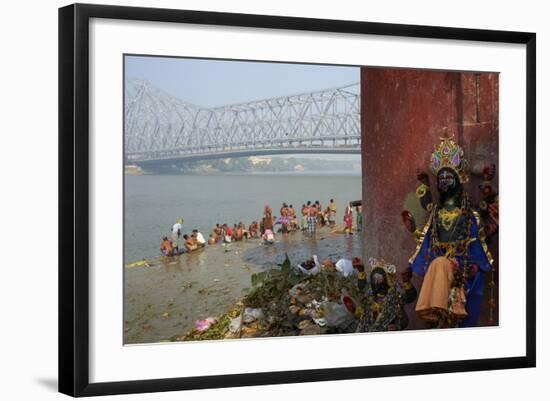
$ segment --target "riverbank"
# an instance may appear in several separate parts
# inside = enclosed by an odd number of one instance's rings
[[[277,242],[271,246],[262,245],[260,239],[255,239],[232,243],[228,245],[216,244],[194,252],[174,257],[159,257],[147,260],[145,264],[128,263],[124,270],[124,344],[133,344],[170,341],[173,336],[185,333],[195,327],[195,321],[224,313],[247,293],[251,286],[250,278],[252,274],[268,269],[283,262],[287,253],[293,264],[300,263],[315,253],[321,260],[328,258],[335,260],[343,257],[350,258],[361,255],[360,235],[343,235],[341,227],[336,229],[325,227],[320,229],[314,239],[300,232],[292,233],[287,236],[277,235]]]

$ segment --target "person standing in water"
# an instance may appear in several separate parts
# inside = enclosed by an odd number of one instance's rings
[[[319,227],[323,226],[322,225],[322,207],[319,201],[317,200],[316,200],[314,205],[316,212],[316,220]]]
[[[301,224],[301,230],[304,231],[307,229],[308,222],[307,221],[307,209],[306,204],[303,204],[301,210],[302,217]]]
[[[179,218],[176,223],[172,226],[171,233],[172,244],[173,248],[174,254],[177,254],[179,251],[179,244],[180,238],[182,234],[182,227],[184,222],[183,218]]]
[[[329,208],[329,214],[328,218],[330,226],[333,227],[336,223],[336,217],[337,205],[334,199],[330,199]]]
[[[311,205],[311,201],[308,201],[306,206],[307,226],[307,230],[310,235],[313,236],[315,235],[317,222],[317,210],[315,206]]]
[[[352,234],[353,214],[351,204],[348,204],[345,211],[344,219],[345,227],[344,232],[351,235]]]
[[[263,231],[268,230],[266,229],[273,230],[273,221],[271,208],[266,204],[264,208],[264,216],[262,220],[263,226]]]
[[[293,205],[289,205],[288,211],[288,215],[290,218],[290,229],[291,231],[295,231],[297,227],[298,223],[295,208],[294,210]]]

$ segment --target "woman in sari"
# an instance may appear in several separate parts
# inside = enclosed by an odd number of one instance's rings
[[[352,208],[350,204],[346,207],[344,218],[345,227],[344,231],[345,233],[352,234],[352,229],[353,219]]]

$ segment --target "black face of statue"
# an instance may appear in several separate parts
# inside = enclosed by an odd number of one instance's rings
[[[458,175],[452,170],[448,168],[444,168],[437,174],[437,186],[440,197],[440,204],[444,204],[448,199],[455,198],[455,199],[460,198],[463,190],[462,185],[459,180]]]
[[[371,276],[371,284],[372,290],[374,294],[383,295],[387,294],[388,286],[387,277],[385,271],[378,267],[372,271]]]
[[[437,185],[439,193],[442,194],[453,192],[457,185],[457,180],[454,172],[448,169],[442,169],[439,173],[437,179]]]

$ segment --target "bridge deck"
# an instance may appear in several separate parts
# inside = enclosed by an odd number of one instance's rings
[[[226,158],[230,158],[256,156],[279,155],[284,154],[360,154],[360,146],[339,147],[335,148],[331,147],[283,148],[279,147],[275,148],[251,149],[235,150],[219,152],[175,155],[154,158],[142,159],[133,159],[130,154],[127,160],[133,164],[142,165],[150,165],[154,164],[187,161],[193,161]]]

